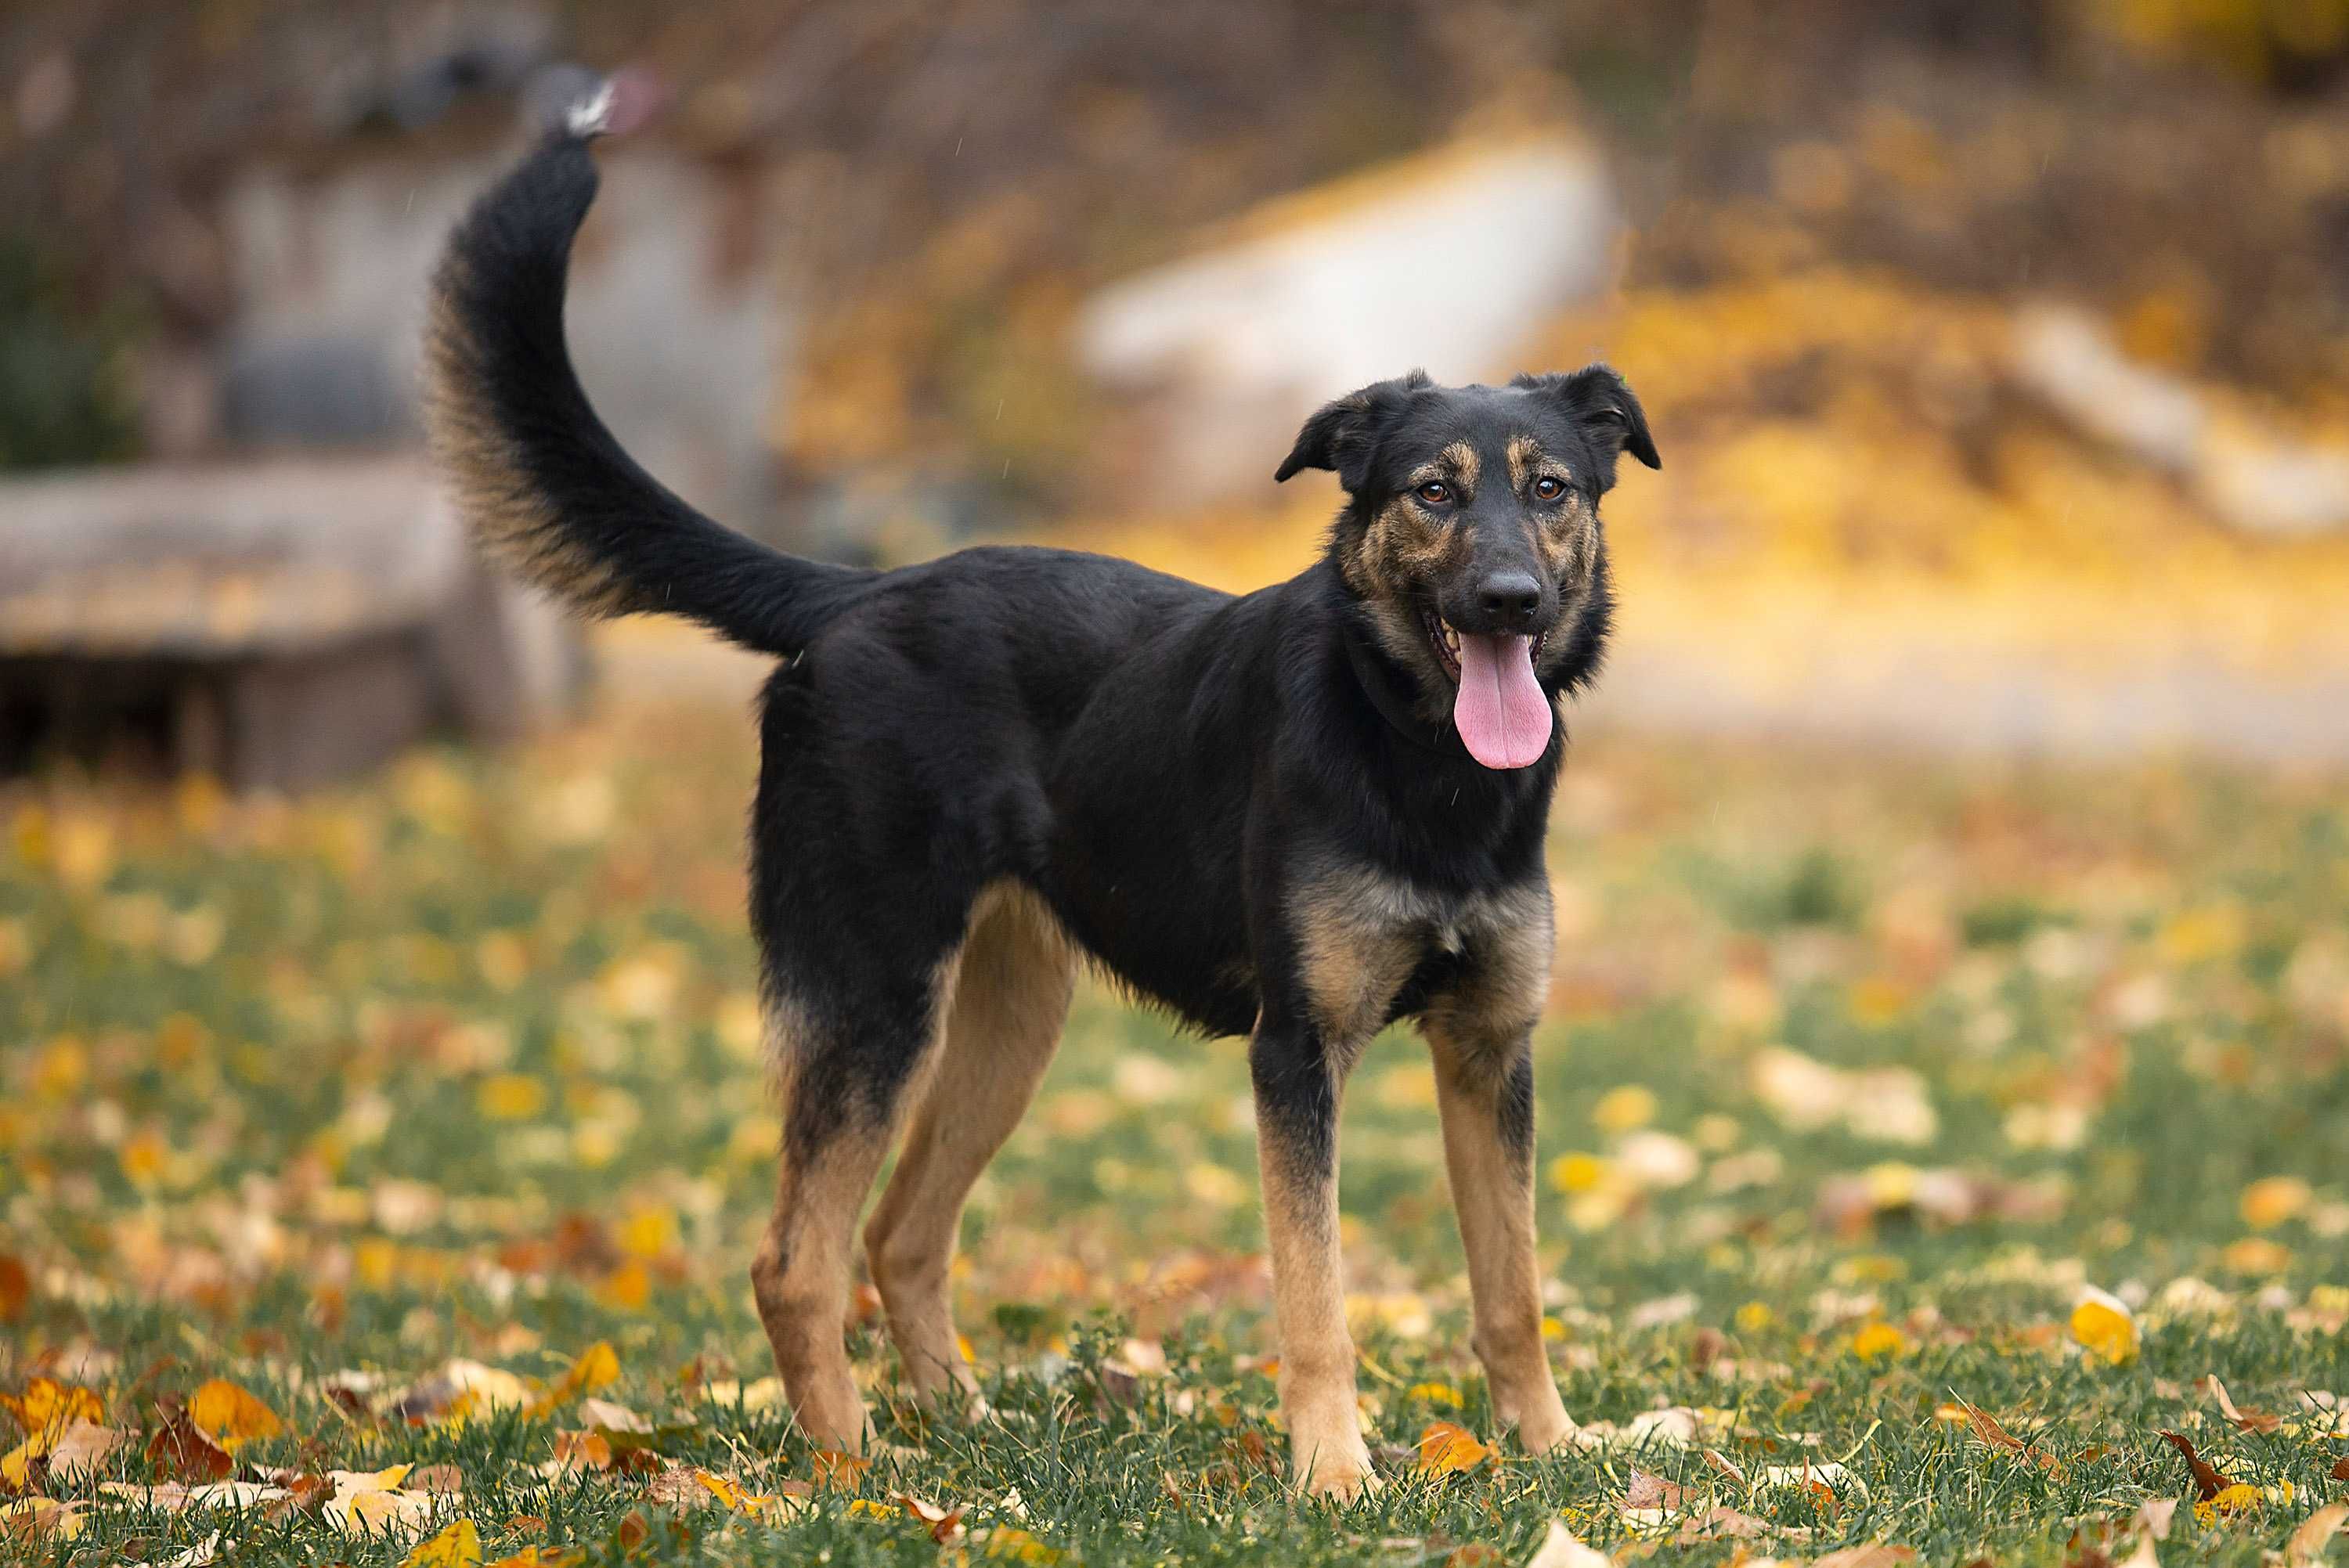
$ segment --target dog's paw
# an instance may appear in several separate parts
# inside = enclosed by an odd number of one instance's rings
[[[1547,1408],[1537,1408],[1520,1418],[1516,1430],[1519,1444],[1529,1454],[1538,1456],[1575,1445],[1582,1430],[1554,1397]]]
[[[1380,1491],[1385,1484],[1376,1474],[1366,1449],[1358,1445],[1352,1453],[1319,1457],[1309,1466],[1299,1462],[1293,1476],[1293,1487],[1301,1495],[1347,1504]]]

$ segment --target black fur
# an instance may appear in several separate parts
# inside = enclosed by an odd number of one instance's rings
[[[1080,946],[1126,984],[1205,1032],[1257,1036],[1253,1060],[1268,1127],[1326,1159],[1336,1101],[1296,924],[1299,889],[1333,867],[1372,872],[1444,904],[1537,886],[1562,734],[1534,766],[1504,772],[1479,766],[1442,722],[1452,700],[1433,649],[1400,649],[1380,614],[1424,606],[1473,631],[1480,613],[1456,600],[1495,562],[1525,565],[1537,511],[1494,480],[1512,435],[1534,437],[1566,464],[1592,521],[1620,449],[1653,466],[1656,451],[1635,398],[1610,370],[1446,390],[1418,375],[1362,390],[1312,417],[1278,473],[1333,468],[1350,494],[1325,555],[1292,580],[1237,598],[1119,560],[1061,550],[990,546],[883,574],[816,564],[757,545],[688,509],[624,454],[587,405],[563,346],[562,298],[569,247],[595,187],[584,143],[557,137],[485,197],[456,233],[440,275],[436,402],[481,411],[489,427],[444,436],[441,449],[494,471],[471,477],[469,507],[510,502],[523,520],[480,526],[558,589],[572,552],[609,578],[604,609],[684,614],[749,646],[792,656],[766,683],[752,841],[752,909],[769,986],[825,1043],[799,1064],[790,1137],[812,1142],[839,1117],[882,1117],[927,1039],[935,982],[984,886],[1009,878],[1038,892]],[[1485,483],[1451,521],[1467,531],[1452,578],[1362,588],[1341,564],[1430,452],[1463,441],[1483,453]],[[1602,542],[1576,582],[1545,581],[1543,687],[1571,691],[1596,669],[1610,611]],[[1447,992],[1475,955],[1448,949],[1432,920],[1419,957],[1380,1016],[1410,1015]],[[1514,1066],[1502,1102],[1507,1140],[1531,1144],[1530,1078]]]

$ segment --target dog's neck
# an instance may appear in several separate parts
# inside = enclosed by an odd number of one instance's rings
[[[1407,674],[1399,669],[1358,614],[1343,617],[1340,634],[1350,667],[1359,685],[1387,723],[1407,739],[1431,751],[1444,751],[1450,726],[1430,722],[1419,710],[1423,698]]]

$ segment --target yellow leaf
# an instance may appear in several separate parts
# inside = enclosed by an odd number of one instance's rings
[[[2258,1487],[2245,1483],[2236,1483],[2225,1487],[2211,1499],[2195,1503],[2195,1514],[2199,1522],[2209,1524],[2220,1518],[2230,1518],[2258,1510],[2263,1503],[2263,1495]]]
[[[616,1381],[620,1371],[617,1354],[608,1341],[598,1341],[581,1354],[558,1384],[530,1408],[529,1415],[543,1417],[583,1394],[595,1392]]]
[[[2068,1326],[2073,1338],[2093,1356],[2113,1366],[2132,1360],[2137,1352],[2138,1334],[2133,1314],[2126,1304],[2098,1288],[2085,1287],[2071,1314]]]
[[[1593,1124],[1603,1131],[1620,1133],[1642,1127],[1653,1120],[1658,1111],[1658,1099],[1654,1093],[1643,1085],[1625,1083],[1604,1093],[1592,1108]]]
[[[1427,1425],[1418,1440],[1416,1469],[1422,1473],[1433,1475],[1464,1472],[1478,1466],[1492,1451],[1472,1433],[1454,1422],[1437,1421]]]
[[[1441,1382],[1423,1382],[1410,1387],[1406,1391],[1406,1398],[1458,1407],[1463,1400],[1457,1388]]]
[[[1025,1531],[1014,1528],[999,1528],[988,1532],[983,1556],[988,1559],[1002,1560],[1030,1564],[1047,1565],[1059,1563],[1063,1553]]]
[[[403,1560],[401,1568],[478,1568],[483,1560],[477,1530],[471,1519],[459,1518],[429,1539],[418,1544]]]
[[[1864,1326],[1855,1336],[1850,1347],[1853,1355],[1859,1359],[1869,1360],[1900,1354],[1909,1347],[1909,1339],[1899,1329],[1888,1323],[1874,1321]]]
[[[497,1120],[524,1120],[538,1117],[546,1107],[547,1094],[544,1084],[537,1078],[517,1073],[501,1073],[483,1078],[476,1088],[476,1107],[485,1118]]]
[[[1552,1186],[1561,1193],[1576,1194],[1592,1191],[1601,1186],[1608,1179],[1609,1172],[1609,1163],[1597,1155],[1578,1151],[1560,1155],[1551,1162],[1547,1172]]]
[[[191,1398],[188,1407],[189,1418],[231,1453],[247,1440],[278,1436],[285,1430],[282,1421],[267,1405],[242,1387],[221,1378],[204,1383]]]
[[[31,1379],[22,1396],[0,1396],[0,1408],[8,1408],[29,1435],[64,1427],[76,1419],[102,1422],[103,1404],[98,1394],[88,1388],[60,1383],[45,1376]]]
[[[2282,1176],[2255,1181],[2244,1189],[2240,1201],[2241,1217],[2254,1230],[2268,1230],[2298,1215],[2309,1206],[2313,1195],[2308,1182],[2296,1177]]]

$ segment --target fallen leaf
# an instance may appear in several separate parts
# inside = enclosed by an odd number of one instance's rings
[[[2322,1560],[2328,1553],[2333,1539],[2349,1521],[2349,1503],[2335,1502],[2315,1511],[2292,1532],[2285,1545],[2286,1568],[2307,1568]]]
[[[62,1427],[76,1418],[98,1422],[103,1419],[103,1402],[95,1391],[43,1376],[31,1378],[21,1396],[0,1395],[0,1408],[7,1409],[29,1436]]]
[[[962,1521],[963,1510],[958,1506],[949,1510],[910,1494],[899,1493],[896,1500],[907,1513],[927,1525],[933,1541],[941,1545],[948,1544],[961,1537],[965,1532]]]
[[[1684,1505],[1684,1490],[1678,1484],[1632,1466],[1621,1506],[1627,1509],[1680,1511]]]
[[[222,1480],[233,1471],[234,1460],[210,1434],[193,1423],[182,1410],[169,1413],[147,1443],[145,1453],[154,1474],[170,1480],[202,1482]]]
[[[1763,1489],[1786,1489],[1800,1488],[1813,1494],[1819,1501],[1831,1505],[1840,1502],[1840,1493],[1847,1491],[1863,1499],[1868,1496],[1868,1487],[1837,1461],[1816,1461],[1795,1466],[1770,1467],[1764,1470],[1757,1484]]]
[[[432,1494],[454,1494],[462,1491],[462,1475],[457,1466],[447,1464],[436,1464],[414,1469],[407,1479],[409,1488]]]
[[[558,1384],[528,1408],[533,1418],[546,1416],[574,1398],[597,1391],[617,1380],[620,1369],[616,1352],[607,1341],[598,1341],[579,1356]]]
[[[190,1398],[186,1412],[189,1420],[216,1440],[222,1449],[232,1454],[246,1441],[282,1435],[285,1426],[273,1409],[241,1386],[222,1379],[213,1379],[200,1387]]]
[[[574,1568],[587,1561],[585,1549],[574,1547],[552,1547],[533,1545],[487,1564],[485,1568]]]
[[[212,1532],[202,1541],[155,1563],[152,1568],[202,1568],[215,1561],[222,1544],[222,1534],[216,1531]]]
[[[1965,1414],[1970,1427],[1979,1439],[1990,1447],[2026,1458],[2054,1474],[2062,1470],[2061,1461],[2043,1448],[2016,1438],[1991,1415],[1960,1398],[1957,1402]]]
[[[578,1413],[588,1427],[610,1433],[649,1434],[653,1429],[652,1423],[639,1413],[616,1403],[591,1397],[581,1400]]]
[[[2258,1511],[2265,1502],[2265,1497],[2258,1487],[2246,1483],[2233,1483],[2222,1489],[2210,1500],[2196,1502],[2194,1511],[2198,1522],[2208,1524]]]
[[[107,1460],[126,1440],[126,1433],[84,1419],[76,1418],[55,1440],[48,1454],[49,1474],[54,1481],[80,1485],[92,1480]]]
[[[2137,1354],[2138,1330],[2131,1309],[2116,1297],[2092,1285],[2085,1285],[2072,1311],[2068,1324],[2073,1339],[2093,1356],[2111,1365],[2124,1364]]]
[[[2205,1382],[2226,1419],[2241,1429],[2260,1433],[2274,1432],[2282,1424],[2281,1417],[2263,1411],[2242,1411],[2238,1409],[2224,1385],[2215,1374],[2206,1375]]]
[[[1062,1553],[1024,1530],[1013,1528],[997,1528],[987,1532],[985,1547],[981,1554],[983,1558],[1043,1566],[1057,1563],[1062,1558]]]
[[[221,1480],[193,1486],[174,1482],[142,1485],[119,1482],[100,1482],[98,1491],[105,1496],[124,1499],[139,1506],[167,1513],[216,1510],[244,1511],[290,1496],[285,1488],[265,1483]]]
[[[2189,1467],[2197,1489],[2198,1500],[2205,1503],[2212,1500],[2231,1484],[2228,1478],[2201,1458],[2189,1439],[2174,1431],[2164,1429],[2159,1434],[2181,1453]]]
[[[1428,1424],[1417,1441],[1416,1469],[1423,1474],[1435,1475],[1464,1472],[1478,1466],[1492,1451],[1467,1429],[1453,1422],[1438,1421]]]
[[[2344,1458],[2336,1461],[2330,1472],[2331,1478],[2339,1480],[2349,1481],[2349,1458]]]
[[[448,1524],[434,1535],[419,1543],[402,1559],[401,1568],[479,1568],[483,1560],[477,1530],[471,1519],[460,1518]]]
[[[24,1262],[12,1253],[0,1253],[0,1322],[14,1322],[22,1316],[31,1293],[30,1273]]]
[[[1716,1449],[1705,1449],[1702,1457],[1710,1466],[1742,1488],[1749,1484],[1744,1470]]]
[[[2178,1502],[2174,1499],[2153,1499],[2142,1503],[2130,1521],[2130,1529],[2149,1536],[2158,1541],[2165,1541],[2168,1538]]]
[[[0,1505],[0,1540],[36,1542],[46,1539],[69,1541],[79,1537],[87,1524],[80,1505],[64,1502],[44,1496],[33,1496]]]
[[[816,1449],[811,1455],[812,1478],[818,1486],[832,1490],[848,1491],[856,1489],[872,1462],[869,1459],[838,1450]]]
[[[1878,1542],[1850,1547],[1826,1554],[1813,1561],[1812,1568],[1895,1568],[1915,1561],[1918,1555],[1914,1549],[1899,1545]]]
[[[411,1491],[367,1491],[335,1496],[326,1502],[323,1514],[335,1528],[346,1533],[364,1536],[383,1535],[404,1535],[419,1533],[429,1525],[439,1500],[432,1494]]]
[[[1549,1522],[1544,1541],[1532,1557],[1527,1560],[1525,1568],[1614,1568],[1612,1559],[1581,1542],[1567,1529],[1562,1522],[1553,1519]]]

